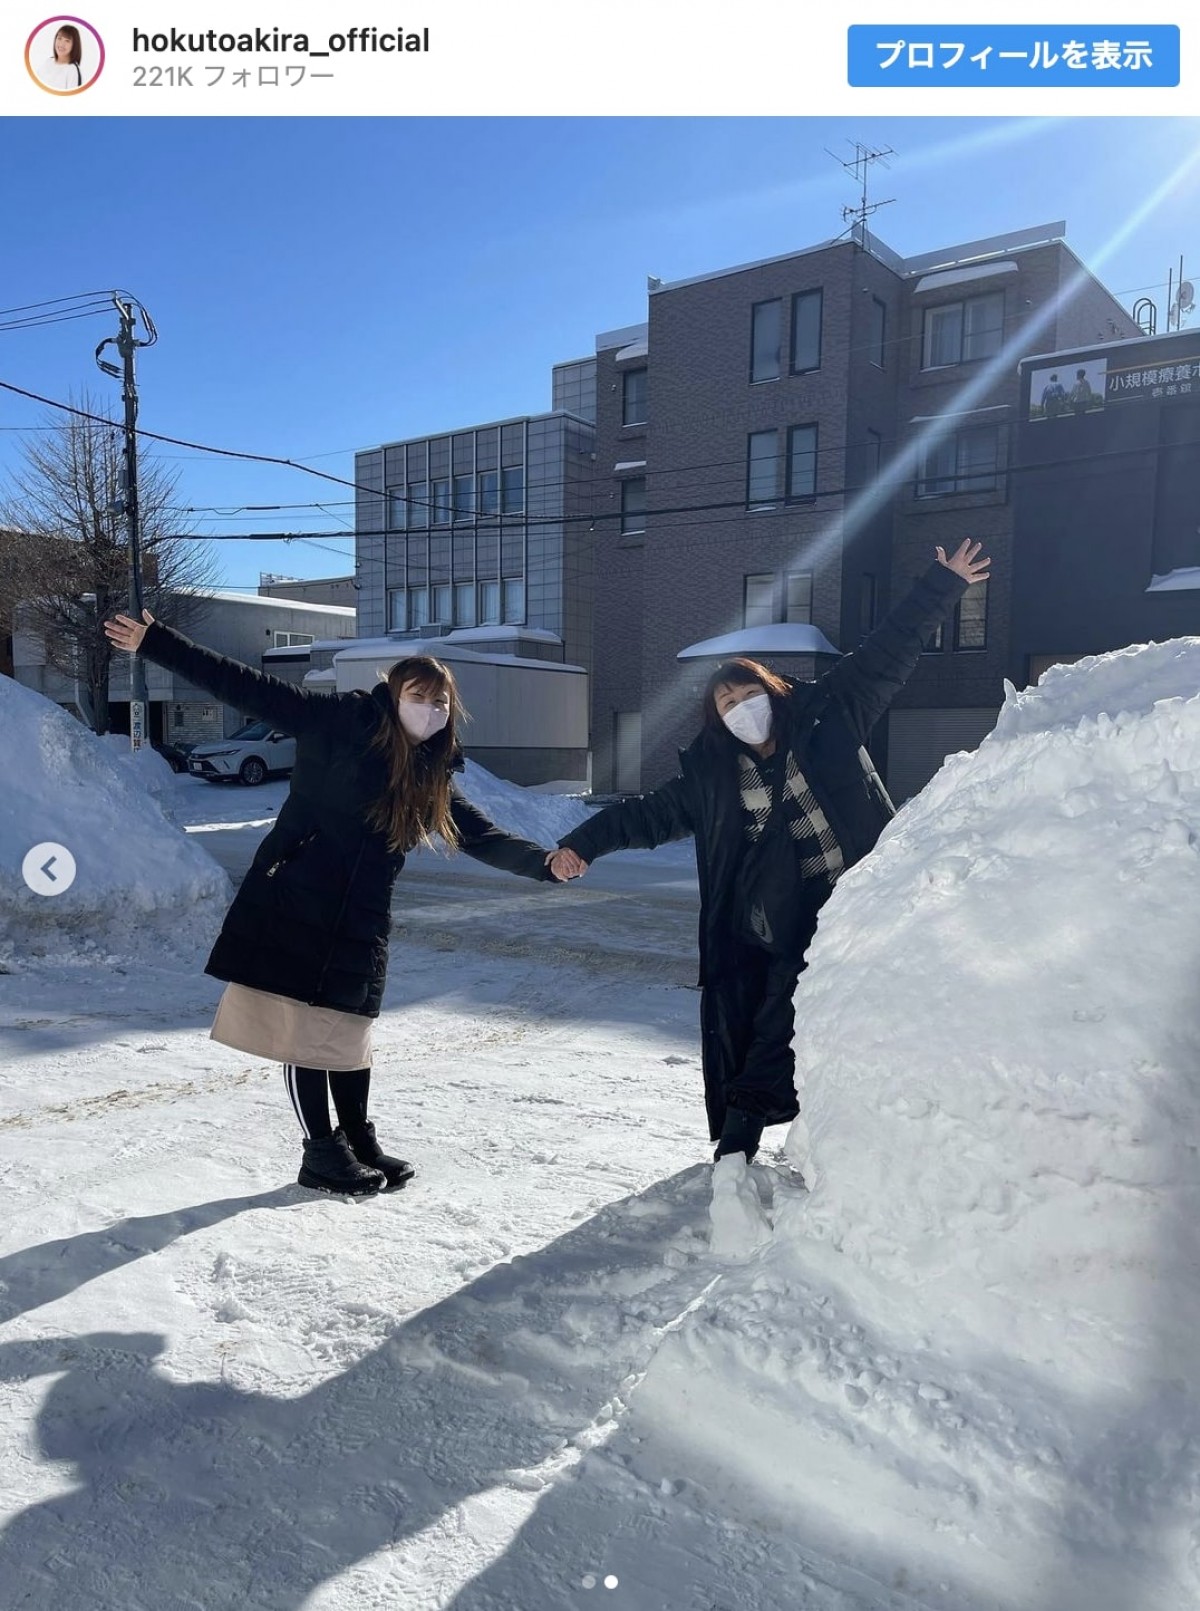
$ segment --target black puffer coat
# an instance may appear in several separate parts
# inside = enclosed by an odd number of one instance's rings
[[[388,849],[385,835],[367,825],[367,813],[386,788],[385,758],[369,744],[382,722],[396,720],[385,683],[370,692],[330,696],[307,691],[206,650],[157,621],[146,630],[140,652],[237,709],[265,720],[297,738],[297,757],[289,792],[277,821],[260,846],[227,915],[205,969],[212,976],[315,1005],[372,1017],[378,1016],[386,976],[392,890],[406,857]],[[452,812],[464,852],[485,863],[537,880],[550,880],[543,848],[498,829],[453,788]]]
[[[872,848],[895,810],[864,746],[868,735],[917,666],[925,642],[966,591],[966,582],[947,567],[936,562],[863,643],[814,683],[792,683],[786,699],[772,701],[778,745],[790,747],[838,839],[847,868],[863,858]],[[621,848],[651,848],[671,840],[695,835],[700,895],[700,984],[725,971],[738,927],[735,915],[738,871],[745,844],[735,761],[739,742],[723,730],[705,729],[680,755],[680,773],[657,790],[604,809],[560,841],[587,861]]]

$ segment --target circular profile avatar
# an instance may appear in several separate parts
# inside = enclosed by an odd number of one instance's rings
[[[30,35],[26,45],[25,56],[27,69],[40,88],[57,95],[73,95],[89,88],[99,76],[104,64],[104,46],[97,31],[82,19],[75,17],[53,17],[39,24]]]

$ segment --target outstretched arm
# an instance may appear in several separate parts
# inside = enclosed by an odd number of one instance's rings
[[[356,710],[364,703],[358,695],[333,696],[311,692],[206,649],[158,621],[147,611],[143,611],[143,624],[121,614],[104,626],[114,647],[138,654],[176,673],[238,711],[247,712],[295,736],[326,729],[345,719],[348,701]]]
[[[540,881],[555,881],[545,848],[497,827],[485,814],[467,800],[452,782],[450,805],[451,815],[459,835],[460,848],[467,854],[484,863],[505,871]]]
[[[632,848],[652,849],[666,842],[687,837],[695,830],[688,799],[687,786],[682,776],[678,776],[656,790],[612,805],[600,811],[563,838],[551,865],[559,878],[578,876],[597,857],[619,849]]]
[[[937,559],[873,632],[819,680],[819,685],[835,693],[850,717],[861,743],[868,734],[916,669],[926,640],[953,611],[969,585],[987,579],[990,560],[979,557],[982,544],[968,540],[948,559],[942,547],[936,548]]]

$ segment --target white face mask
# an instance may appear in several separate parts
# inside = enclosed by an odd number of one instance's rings
[[[446,727],[450,714],[445,708],[424,702],[400,697],[398,701],[398,715],[404,730],[414,742],[421,743]]]
[[[772,715],[769,696],[764,693],[751,696],[739,702],[723,714],[722,719],[729,731],[742,742],[752,745],[764,744],[772,731]]]

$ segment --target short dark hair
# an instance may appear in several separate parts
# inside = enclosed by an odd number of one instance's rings
[[[720,663],[709,677],[702,699],[702,720],[705,728],[715,728],[725,731],[725,726],[716,708],[716,691],[723,684],[735,686],[761,685],[768,694],[777,698],[786,697],[790,686],[784,679],[764,665],[747,657],[737,656]]]

